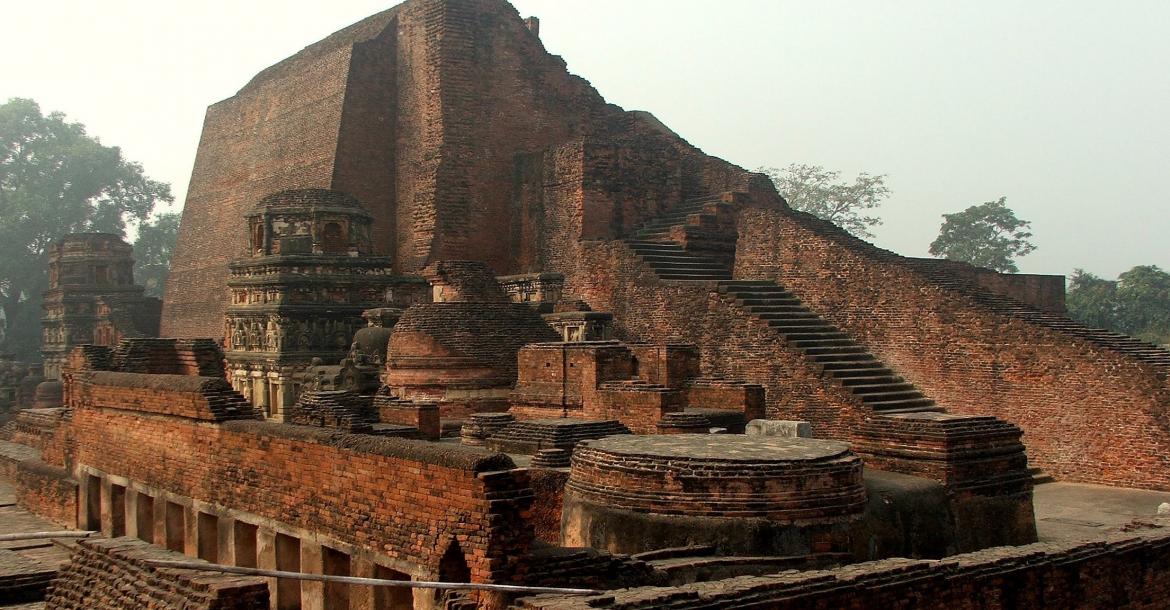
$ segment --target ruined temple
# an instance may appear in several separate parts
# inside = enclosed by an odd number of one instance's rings
[[[191,608],[640,609],[669,608],[1159,608],[1170,595],[1170,521],[1151,514],[1079,538],[1044,538],[1036,485],[1047,480],[1170,491],[1170,351],[1065,318],[1063,277],[998,273],[960,263],[902,257],[856,238],[830,223],[790,209],[767,178],[705,154],[648,114],[614,107],[542,46],[536,19],[524,19],[503,0],[410,0],[328,36],[261,73],[207,112],[163,308],[162,339],[124,338],[114,347],[81,345],[58,357],[64,406],[24,411],[0,430],[0,476],[13,481],[18,504],[60,525],[102,532],[73,546],[69,561],[44,573],[34,556],[0,554],[0,560],[38,576],[9,586],[45,589],[48,608],[172,607],[175,593]],[[152,560],[184,558],[245,568],[414,581],[413,588],[256,578],[157,567]],[[417,581],[529,587],[521,590],[436,590]],[[586,592],[543,592],[530,587],[585,588]],[[1064,516],[1063,527],[1096,527]]]
[[[315,381],[310,366],[323,363],[336,364],[346,356],[356,331],[367,325],[362,313],[369,308],[410,304],[427,285],[420,280],[393,275],[389,256],[374,256],[370,238],[371,218],[358,201],[345,194],[319,189],[285,190],[266,196],[245,216],[250,255],[233,261],[227,286],[232,296],[225,316],[224,345],[233,385],[272,418],[282,419],[285,408],[293,404],[304,386]]]
[[[84,344],[111,346],[125,338],[158,336],[161,303],[158,298],[144,296],[144,287],[134,284],[132,247],[116,235],[101,233],[67,234],[49,247],[49,287],[44,296],[44,306],[42,351],[45,377],[58,380],[63,361],[72,347]]]
[[[502,0],[414,0],[389,9],[333,34],[258,74],[234,96],[208,108],[164,306],[163,335],[196,337],[221,335],[230,260],[247,255],[249,238],[239,221],[254,203],[272,192],[294,188],[332,189],[354,196],[372,216],[371,248],[390,258],[395,273],[416,274],[439,260],[484,260],[497,276],[553,272],[563,275],[563,296],[614,316],[612,338],[636,342],[681,339],[701,347],[705,374],[748,379],[767,386],[769,416],[812,421],[821,433],[843,438],[876,412],[943,409],[958,413],[998,415],[1023,427],[1034,465],[1062,478],[1107,484],[1170,486],[1169,352],[1129,338],[1076,324],[1064,316],[1061,277],[997,273],[951,262],[908,258],[875,247],[818,218],[790,210],[765,178],[703,153],[647,113],[616,108],[545,50],[536,31]],[[1120,443],[1134,448],[1128,455],[1113,450]]]

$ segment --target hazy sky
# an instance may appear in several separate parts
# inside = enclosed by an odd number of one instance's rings
[[[1138,263],[1170,267],[1170,1],[994,1],[564,0],[516,0],[520,14],[541,17],[543,43],[616,105],[649,111],[702,150],[748,168],[810,162],[851,175],[863,171],[888,174],[893,196],[883,205],[877,244],[907,255],[924,256],[944,214],[1003,196],[1020,217],[1031,221],[1038,250],[1021,262],[1022,272],[1068,273],[1078,266],[1110,277]],[[37,99],[45,111],[60,110],[143,165],[151,177],[170,182],[180,203],[185,195],[206,106],[234,94],[258,71],[342,27],[392,5],[393,1],[337,0],[330,2],[207,0],[196,2],[1,0],[0,27],[6,47],[0,58],[0,101],[15,96]]]

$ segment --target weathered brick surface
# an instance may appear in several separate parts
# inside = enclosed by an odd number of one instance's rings
[[[642,513],[745,518],[763,516],[774,522],[803,523],[834,520],[858,515],[865,501],[861,461],[841,442],[754,436],[689,435],[669,437],[616,436],[581,442],[574,451],[568,489],[579,498],[604,505]]]
[[[68,471],[56,466],[49,465],[37,458],[19,462],[13,479],[17,504],[23,508],[65,527],[72,528],[78,526],[78,484]]]
[[[194,561],[180,554],[164,550],[136,539],[124,538],[82,540],[70,561],[50,586],[45,605],[47,610],[145,610],[159,608],[182,608],[190,610],[267,610],[269,606],[269,589],[266,579],[218,573],[153,567],[146,562],[153,560]]]
[[[776,210],[748,209],[741,213],[736,276],[777,280],[840,328],[850,333],[951,412],[996,416],[1021,426],[1032,464],[1066,480],[1170,490],[1170,421],[1167,417],[1170,387],[1157,366],[1057,329],[1045,318],[994,311],[989,304],[919,272],[921,265],[837,232],[801,215]]]
[[[569,476],[569,469],[554,469],[534,468],[529,470],[530,481],[534,492],[533,507],[529,519],[533,526],[536,539],[549,544],[558,545],[561,539],[561,524],[564,486]]]
[[[645,587],[614,591],[601,596],[537,596],[519,600],[513,607],[528,610],[583,610],[597,608],[696,610],[779,607],[795,610],[827,608],[913,608],[927,610],[1006,610],[1024,608],[1048,610],[1114,608],[1132,610],[1164,609],[1170,596],[1170,573],[1161,567],[1170,559],[1170,529],[1161,528],[1111,535],[1102,541],[1043,544],[994,548],[935,561],[893,559],[857,564],[831,570],[788,571],[766,576],[742,577],[664,588]]]
[[[523,470],[516,472],[507,456],[459,446],[345,433],[326,429],[252,421],[210,422],[153,414],[148,406],[136,411],[134,405],[148,405],[155,395],[152,389],[119,389],[121,408],[112,403],[76,405],[73,420],[77,463],[179,495],[246,512],[308,530],[420,566],[421,570],[437,570],[439,559],[452,540],[459,541],[475,579],[480,581],[508,579],[520,569],[518,562],[532,538],[532,528],[521,519],[533,497]]]
[[[841,386],[823,377],[818,367],[764,322],[749,315],[727,295],[718,293],[716,282],[664,282],[621,241],[599,241],[582,244],[580,273],[566,273],[566,291],[583,297],[596,307],[615,312],[616,334],[627,339],[653,342],[675,337],[700,346],[702,375],[752,380],[766,388],[766,412],[768,417],[811,421],[817,436],[848,438],[872,411]]]
[[[0,600],[4,601],[6,608],[9,602],[15,602],[37,600],[42,598],[46,589],[56,572],[52,567],[7,549],[0,548]]]
[[[46,377],[58,380],[64,362],[73,346],[84,344],[114,345],[125,337],[152,337],[158,335],[161,304],[157,298],[143,296],[144,288],[134,284],[132,247],[116,234],[102,233],[75,233],[63,236],[48,247],[49,288],[44,295],[42,326],[42,352]]]
[[[180,417],[197,420],[222,422],[237,419],[257,419],[260,415],[223,378],[182,375],[155,375],[101,371],[72,373],[69,394],[72,407],[85,407],[127,410]]]

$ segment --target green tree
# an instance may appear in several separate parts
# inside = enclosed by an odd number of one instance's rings
[[[161,213],[138,227],[138,238],[134,241],[135,277],[137,283],[144,286],[148,295],[161,297],[169,274],[170,262],[176,240],[180,214],[175,212]]]
[[[39,325],[41,294],[47,287],[46,249],[53,240],[68,232],[101,231],[125,235],[126,224],[145,221],[157,203],[173,201],[168,185],[148,179],[139,164],[124,159],[119,148],[102,145],[98,139],[87,135],[83,125],[66,121],[63,113],[44,114],[33,100],[14,98],[0,106],[0,303],[7,330],[1,351],[13,352],[23,358],[36,359],[40,341]]]
[[[874,210],[891,194],[885,183],[886,175],[859,174],[852,183],[840,180],[840,172],[827,170],[819,166],[803,164],[792,164],[783,169],[761,167],[758,171],[768,175],[792,209],[803,211],[833,223],[860,237],[873,238],[871,228],[880,224],[882,219],[866,214]]]
[[[1120,274],[1118,278],[1116,291],[1118,302],[1118,323],[1123,332],[1147,341],[1160,344],[1170,343],[1170,275],[1155,265],[1140,265]]]
[[[1119,329],[1118,310],[1117,282],[1104,279],[1078,268],[1069,279],[1066,301],[1066,306],[1069,316],[1076,320],[1093,327],[1111,329]]]
[[[1018,268],[1014,259],[1031,253],[1036,248],[1031,242],[1030,222],[1018,219],[1013,211],[1006,206],[1006,196],[997,200],[969,207],[961,212],[943,215],[944,220],[938,237],[930,244],[929,251],[931,255],[951,260],[961,261],[1002,272],[1017,272]]]
[[[1157,344],[1170,344],[1170,274],[1153,265],[1139,265],[1119,275],[1117,280],[1106,280],[1079,269],[1075,270],[1069,281],[1066,304],[1070,317],[1088,325],[1112,330],[1126,334]]]

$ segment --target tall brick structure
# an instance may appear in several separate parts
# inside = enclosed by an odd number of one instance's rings
[[[670,207],[679,196],[741,187],[745,172],[693,149],[646,113],[625,112],[605,102],[587,82],[566,72],[564,61],[546,52],[537,36],[504,0],[412,0],[343,29],[260,73],[234,96],[208,108],[165,299],[163,334],[167,336],[211,336],[220,333],[228,262],[246,254],[248,237],[238,222],[252,204],[268,193],[293,188],[327,188],[354,195],[373,214],[375,251],[392,256],[396,272],[413,272],[441,259],[485,260],[498,275],[540,270],[559,256],[567,238],[610,236]],[[543,184],[581,168],[584,154],[617,155],[634,140],[645,143],[633,152],[655,171],[640,177],[639,194],[577,210],[529,199]],[[558,151],[543,164],[516,158],[552,148]],[[583,186],[570,181],[558,196],[570,197]]]
[[[820,436],[851,439],[872,415],[941,411],[998,416],[1019,424],[1035,464],[1062,479],[1170,489],[1170,351],[1083,326],[1064,318],[1062,277],[1000,274],[959,264],[906,258],[876,248],[824,222],[790,210],[766,178],[704,154],[645,112],[625,111],[607,102],[542,47],[534,22],[525,22],[504,0],[411,0],[333,34],[257,75],[236,95],[208,108],[164,307],[163,333],[180,336],[217,336],[221,329],[228,261],[246,253],[249,236],[238,224],[248,205],[268,192],[296,188],[324,188],[350,194],[365,204],[373,218],[372,248],[391,257],[395,273],[417,273],[439,260],[484,260],[498,277],[563,277],[562,297],[613,315],[611,338],[663,344],[678,337],[700,347],[704,375],[738,378],[765,385],[769,417],[810,420]],[[509,289],[522,297],[530,282],[508,280]]]
[[[125,338],[158,336],[161,302],[156,298],[144,296],[144,288],[134,283],[132,247],[116,235],[103,233],[67,234],[49,248],[49,288],[44,297],[43,340],[44,373],[48,379],[58,379],[64,359],[73,346],[84,344],[111,346]]]

